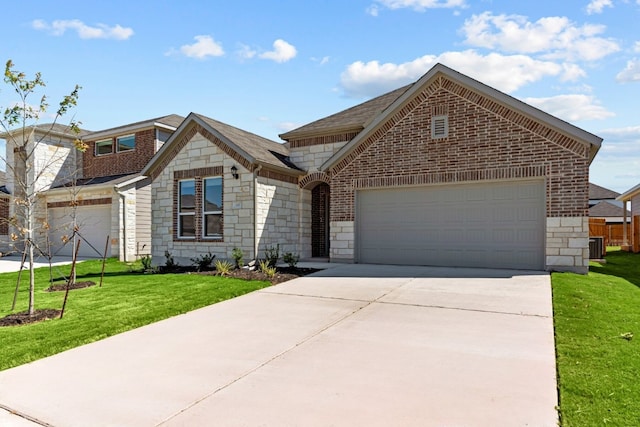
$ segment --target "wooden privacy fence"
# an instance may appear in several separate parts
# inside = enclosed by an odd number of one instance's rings
[[[603,218],[589,218],[589,237],[603,237],[605,246],[619,246],[623,244],[623,224],[606,224],[606,220]],[[627,239],[630,244],[632,241],[632,232],[633,228],[631,223],[627,223]],[[635,226],[636,228],[640,226],[640,216],[636,216],[634,220]],[[637,231],[634,235],[639,237]]]

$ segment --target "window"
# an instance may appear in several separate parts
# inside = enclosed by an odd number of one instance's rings
[[[106,140],[98,141],[95,144],[95,155],[97,156],[109,154],[113,153],[113,141],[110,139]]]
[[[203,238],[222,238],[223,232],[223,225],[222,216],[223,212],[222,189],[222,177],[214,177],[212,178],[207,178],[203,180]]]
[[[135,149],[135,135],[128,135],[126,136],[118,137],[116,141],[117,149],[118,152],[130,151]]]
[[[432,139],[444,138],[448,137],[448,115],[438,115],[432,117],[431,124],[431,135]]]
[[[178,186],[179,195],[178,196],[178,237],[187,238],[195,238],[196,234],[195,229],[195,216],[196,210],[195,203],[196,199],[195,194],[195,180],[187,180],[179,181]]]

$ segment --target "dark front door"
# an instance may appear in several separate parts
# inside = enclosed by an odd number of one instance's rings
[[[329,185],[322,183],[312,189],[312,257],[329,257],[329,211],[330,189]]]

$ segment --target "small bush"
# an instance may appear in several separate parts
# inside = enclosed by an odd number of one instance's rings
[[[290,253],[292,252],[288,252],[283,255],[283,261],[288,264],[289,268],[294,268],[296,267],[300,257],[296,254]]]
[[[276,266],[278,261],[280,257],[279,254],[280,246],[278,243],[276,247],[266,247],[265,250],[265,258],[268,263],[269,266],[274,267]]]
[[[152,265],[152,256],[150,255],[146,255],[140,258],[144,273],[145,272],[153,272],[156,270],[155,269]]]
[[[174,269],[177,265],[175,262],[173,257],[169,251],[165,251],[165,255],[164,253],[165,259],[165,267],[169,270]]]
[[[215,255],[209,253],[201,255],[195,258],[191,258],[192,264],[197,267],[197,271],[203,271],[210,270],[215,257]]]
[[[242,249],[235,247],[232,251],[232,256],[235,262],[236,269],[237,268],[242,268],[244,265],[244,254],[242,250]]]
[[[263,260],[258,263],[260,264],[259,265],[260,271],[264,273],[269,279],[271,279],[275,276],[276,272],[276,268],[275,266],[271,266],[268,260]]]
[[[219,275],[221,276],[225,276],[229,274],[233,270],[233,266],[230,262],[226,261],[217,260],[215,263],[215,268]]]

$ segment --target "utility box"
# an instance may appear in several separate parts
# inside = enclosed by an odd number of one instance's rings
[[[604,237],[589,237],[589,259],[603,259],[604,251]]]

